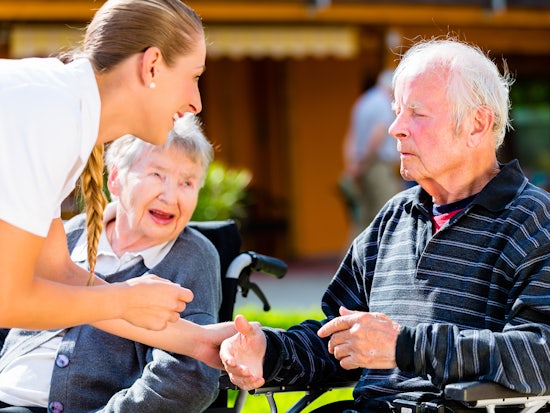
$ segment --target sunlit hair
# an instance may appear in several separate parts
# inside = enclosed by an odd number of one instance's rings
[[[167,65],[172,67],[178,57],[192,53],[197,43],[204,35],[204,29],[200,18],[194,11],[179,0],[107,0],[96,13],[88,26],[81,48],[59,57],[66,62],[82,57],[87,57],[96,72],[108,72],[126,59],[147,49],[154,46],[159,48]],[[95,266],[98,237],[92,234],[101,234],[104,202],[99,202],[103,193],[103,180],[97,178],[103,175],[103,148],[95,148],[90,157],[81,178],[81,189],[86,204],[87,226],[89,237],[88,245],[89,267],[92,274]],[[89,284],[93,283],[93,277],[90,277]]]
[[[172,66],[178,57],[192,52],[198,39],[204,36],[203,26],[200,18],[194,11],[179,0],[108,0],[97,12],[87,28],[82,47],[81,53],[91,61],[94,69],[101,72],[108,71],[127,58],[135,54],[140,53],[152,46],[158,47],[167,65]]]
[[[134,164],[146,153],[150,151],[157,151],[176,150],[187,157],[192,161],[201,166],[202,170],[200,182],[201,187],[203,186],[208,168],[213,158],[213,148],[210,142],[206,138],[202,130],[201,124],[197,116],[191,113],[187,113],[175,122],[174,127],[170,132],[167,140],[163,145],[157,146],[148,143],[132,135],[126,135],[114,141],[108,146],[105,156],[105,160],[109,174],[115,166],[120,176],[127,173]]]
[[[489,108],[494,114],[493,132],[495,137],[495,148],[499,148],[503,142],[507,129],[511,127],[509,117],[510,102],[509,95],[509,90],[513,80],[509,73],[505,62],[502,75],[494,62],[488,58],[480,48],[449,37],[450,38],[424,40],[417,43],[407,50],[395,71],[393,82],[394,90],[402,78],[422,73],[430,73],[440,76],[446,88],[448,101],[451,106],[456,125],[455,130],[459,132],[464,118],[468,113],[482,106]]]

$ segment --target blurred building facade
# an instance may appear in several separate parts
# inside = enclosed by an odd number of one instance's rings
[[[547,187],[550,165],[550,2],[546,0],[248,0],[188,0],[188,4],[202,16],[206,29],[208,45],[207,70],[200,83],[203,101],[202,117],[207,135],[218,149],[215,157],[231,167],[249,169],[253,175],[250,191],[249,219],[242,226],[248,247],[287,258],[307,258],[341,253],[347,234],[346,214],[337,189],[337,182],[342,168],[341,149],[350,107],[367,82],[371,82],[382,68],[395,65],[399,56],[413,39],[453,34],[462,39],[480,45],[500,66],[503,57],[517,80],[512,95],[514,108],[512,114],[515,129],[507,138],[501,160],[518,157],[534,182]],[[9,58],[50,55],[80,40],[81,30],[103,0],[0,0],[0,56]]]

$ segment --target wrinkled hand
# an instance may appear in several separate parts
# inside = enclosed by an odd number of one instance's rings
[[[169,322],[177,322],[180,318],[180,314],[185,308],[187,303],[193,300],[193,293],[188,289],[184,288],[179,285],[155,275],[145,275],[120,283],[126,286],[125,294],[121,303],[122,307],[122,313],[121,318],[136,326],[152,330],[163,330]]]
[[[340,316],[332,320],[319,329],[318,334],[322,338],[331,336],[328,346],[328,351],[336,357],[340,362],[341,367],[345,369],[363,368],[380,369],[396,368],[395,349],[400,326],[384,314],[353,311],[340,307]]]
[[[267,346],[266,338],[259,323],[250,323],[241,315],[235,316],[235,326],[238,333],[227,339],[221,344],[220,353],[220,357],[231,381],[240,388],[246,390],[254,389],[262,386],[265,381],[263,378],[263,361]]]

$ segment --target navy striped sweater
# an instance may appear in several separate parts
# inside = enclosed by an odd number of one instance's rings
[[[462,380],[489,380],[523,392],[550,393],[550,194],[528,182],[517,161],[502,166],[500,173],[490,181],[470,205],[433,235],[430,213],[432,206],[431,197],[418,186],[398,194],[388,202],[368,228],[355,239],[322,298],[322,307],[327,319],[321,321],[307,320],[283,333],[266,328],[268,347],[264,364],[264,375],[268,381],[290,384],[308,383],[344,375],[359,380],[354,393],[359,406],[365,400],[406,391],[439,391],[446,383]],[[390,370],[367,370],[344,371],[327,350],[327,342],[315,334],[322,324],[336,316],[341,305],[353,310],[384,313],[403,326],[398,339],[396,354],[398,368]]]

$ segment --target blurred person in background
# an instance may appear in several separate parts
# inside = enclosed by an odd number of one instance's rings
[[[399,153],[397,152],[395,139],[389,134],[388,129],[395,117],[392,107],[392,84],[393,70],[387,69],[379,73],[375,85],[367,89],[356,101],[352,109],[349,126],[344,139],[343,152],[344,170],[340,182],[340,188],[346,202],[351,220],[350,240],[354,238],[369,225],[385,202],[405,187],[404,181],[399,175]]]

